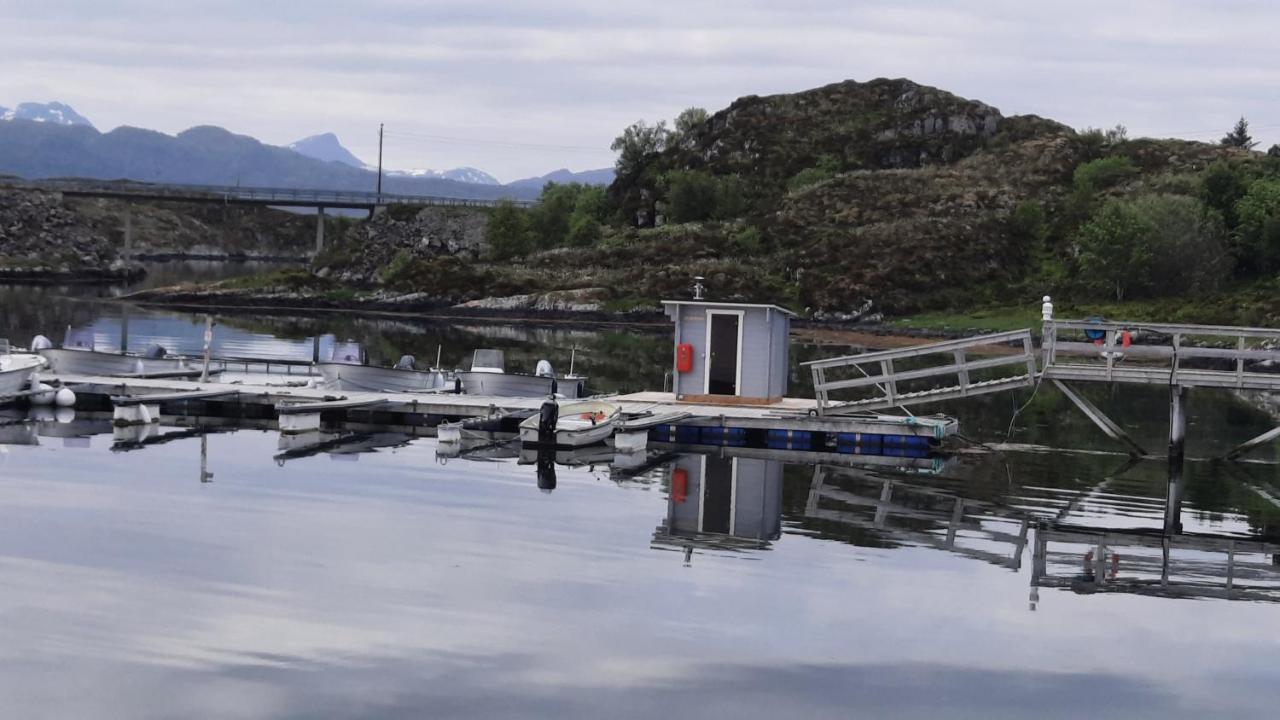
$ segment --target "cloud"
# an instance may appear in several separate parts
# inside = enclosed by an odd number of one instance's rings
[[[392,167],[476,165],[507,179],[544,172],[562,164],[580,168],[610,164],[609,142],[628,122],[670,117],[689,104],[718,109],[740,95],[794,91],[848,78],[906,77],[991,103],[1008,113],[1036,112],[1077,126],[1127,124],[1132,134],[1176,133],[1215,141],[1241,113],[1254,119],[1257,137],[1268,144],[1280,137],[1280,101],[1259,88],[1274,87],[1280,71],[1272,60],[1271,29],[1280,19],[1280,9],[1264,2],[1174,2],[962,3],[922,0],[894,3],[806,0],[784,3],[750,0],[729,5],[707,0],[663,1],[638,5],[562,0],[535,3],[379,0],[353,5],[327,0],[302,5],[235,0],[181,7],[154,0],[132,0],[105,7],[87,0],[0,4],[0,102],[58,98],[71,104],[103,127],[125,124],[151,126],[172,133],[200,123],[220,124],[280,145],[320,131],[334,131],[362,158],[375,156],[377,123],[405,132],[539,145],[571,145],[596,149],[568,154],[533,146],[515,149],[451,142],[403,142],[387,147]]]

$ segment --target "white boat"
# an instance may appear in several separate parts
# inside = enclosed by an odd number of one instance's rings
[[[21,353],[9,353],[6,342],[0,355],[0,399],[13,396],[21,392],[25,389],[35,373],[46,365],[45,359],[37,355]]]
[[[550,363],[544,360],[539,362],[534,374],[506,372],[503,351],[494,349],[477,349],[473,355],[472,368],[468,371],[460,371],[455,375],[461,382],[462,391],[468,395],[510,397],[536,397],[556,394],[570,400],[584,396],[586,377],[571,374],[563,377],[556,377]]]
[[[367,365],[364,353],[353,343],[343,343],[336,345],[329,361],[317,364],[316,369],[321,374],[325,389],[353,391],[386,392],[418,392],[437,391],[449,387],[449,377],[439,369],[417,370],[415,357],[404,355],[395,366],[390,368]]]
[[[522,443],[529,445],[542,444],[552,444],[557,447],[580,447],[602,442],[612,435],[621,412],[619,406],[604,401],[589,400],[556,404],[557,413],[550,443],[541,436],[542,425],[547,422],[547,404],[544,404],[543,412],[526,419],[520,425],[520,436]]]
[[[32,341],[32,348],[48,361],[49,368],[56,372],[68,374],[107,376],[128,375],[156,375],[185,372],[197,372],[201,368],[199,363],[188,364],[184,357],[169,357],[163,346],[153,345],[143,354],[99,351],[95,349],[93,333],[87,328],[73,330],[69,328],[61,348],[53,348],[47,339],[40,335]]]

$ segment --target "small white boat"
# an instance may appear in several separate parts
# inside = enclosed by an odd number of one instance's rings
[[[530,445],[545,444],[560,447],[580,447],[602,442],[613,434],[620,412],[619,406],[604,401],[588,400],[555,404],[551,402],[544,404],[543,411],[523,421],[520,425],[520,438],[522,443]],[[548,428],[551,442],[542,437],[543,425],[548,423],[548,405],[557,408],[553,431]]]
[[[95,347],[92,330],[88,328],[68,329],[62,348],[54,348],[45,336],[37,336],[32,342],[31,349],[46,359],[51,370],[66,374],[110,376],[131,375],[140,376],[192,372],[198,372],[202,366],[198,363],[188,364],[185,358],[168,356],[167,350],[159,345],[153,345],[142,354],[97,351]]]
[[[556,377],[551,364],[545,360],[539,362],[535,372],[531,374],[506,371],[504,353],[496,349],[479,349],[474,352],[471,370],[459,371],[456,376],[460,379],[463,392],[470,395],[508,397],[535,397],[555,394],[571,399],[581,397],[585,392],[586,378],[572,374],[562,377]]]
[[[23,391],[31,380],[33,375],[47,364],[45,359],[37,355],[21,353],[9,353],[7,342],[4,342],[0,352],[0,399],[13,396]]]
[[[321,374],[325,388],[335,390],[379,392],[425,392],[446,389],[449,385],[449,379],[443,371],[436,369],[416,370],[416,359],[411,355],[403,355],[395,366],[390,368],[367,365],[365,353],[355,343],[342,343],[336,345],[329,361],[317,364],[316,369]]]

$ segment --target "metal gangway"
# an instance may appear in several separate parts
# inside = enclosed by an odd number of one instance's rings
[[[818,416],[837,415],[957,399],[1030,387],[1049,381],[1109,436],[1128,445],[1134,455],[1150,455],[1116,423],[1068,383],[1087,382],[1157,385],[1170,387],[1170,455],[1181,455],[1186,427],[1186,398],[1190,388],[1217,388],[1241,391],[1280,392],[1280,329],[1210,325],[1107,321],[1100,319],[1054,319],[1051,298],[1043,298],[1040,349],[1036,350],[1031,328],[889,350],[856,354],[802,363],[812,374]],[[1232,458],[1280,436],[1280,426],[1235,447],[1226,457]]]

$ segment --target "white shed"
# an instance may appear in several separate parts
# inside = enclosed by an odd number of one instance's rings
[[[789,369],[789,325],[795,313],[775,305],[713,302],[703,300],[663,301],[667,315],[675,324],[674,373],[673,390],[678,400],[689,402],[735,404],[771,404],[779,401],[786,395]]]

